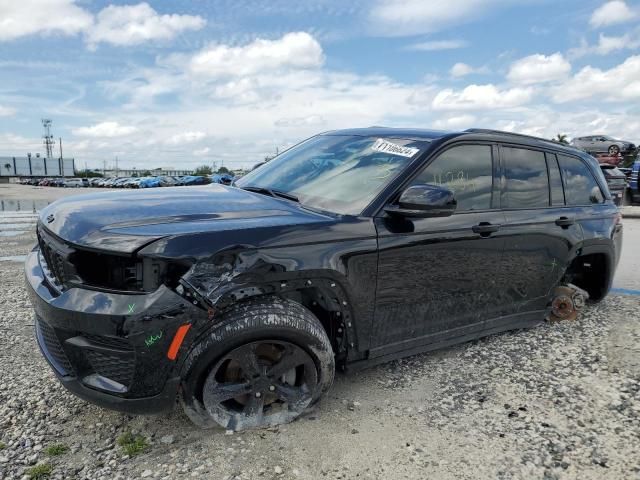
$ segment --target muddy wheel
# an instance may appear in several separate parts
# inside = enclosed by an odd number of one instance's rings
[[[265,427],[287,423],[298,417],[330,387],[334,376],[334,357],[329,339],[317,318],[303,306],[292,301],[272,298],[239,304],[226,313],[221,324],[196,346],[187,360],[187,365],[192,365],[182,384],[182,401],[185,412],[196,425],[206,428],[218,425],[230,430],[240,430]]]
[[[608,149],[608,154],[612,156],[615,156],[619,154],[620,150],[618,146],[616,145],[611,145]]]

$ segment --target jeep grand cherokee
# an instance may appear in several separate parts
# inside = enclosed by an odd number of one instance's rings
[[[26,260],[26,275],[35,311],[37,343],[61,382],[76,395],[105,407],[143,414],[171,409],[179,397],[189,418],[202,427],[218,424],[236,430],[292,421],[331,386],[335,368],[364,366],[540,322],[553,309],[561,314],[570,298],[553,296],[557,288],[585,290],[593,302],[602,299],[609,291],[621,247],[622,223],[596,160],[577,149],[537,138],[486,130],[454,132],[373,128],[327,132],[307,139],[229,186],[219,185],[83,195],[56,201],[41,212],[37,229],[38,243]]]

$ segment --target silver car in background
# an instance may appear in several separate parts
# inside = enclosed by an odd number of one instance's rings
[[[635,150],[636,146],[631,142],[615,139],[609,136],[603,135],[597,135],[593,136],[575,137],[570,143],[577,148],[590,153],[607,153],[610,155],[617,155],[620,153],[626,154]]]

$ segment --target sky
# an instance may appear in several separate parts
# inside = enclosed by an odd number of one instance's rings
[[[112,166],[117,156],[120,168],[192,168],[202,164],[245,168],[320,131],[379,125],[451,130],[493,128],[551,138],[559,133],[575,136],[605,134],[640,144],[640,2],[581,0],[179,0],[142,3],[78,0],[0,0],[0,156],[43,153],[41,118],[50,118],[55,139],[62,138],[63,156],[76,158],[76,168]]]

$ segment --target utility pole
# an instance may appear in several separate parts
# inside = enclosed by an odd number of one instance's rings
[[[59,145],[60,153],[59,164],[59,168],[61,176],[64,176],[64,163],[63,159],[62,142],[61,137],[59,137]]]
[[[47,159],[53,158],[53,147],[55,143],[51,134],[51,130],[52,120],[50,119],[42,119],[42,124],[44,128],[43,142],[45,146],[46,154]]]
[[[106,177],[106,160],[103,160],[103,177]]]
[[[119,175],[118,161],[118,157],[116,155],[115,159],[116,173],[116,177],[120,176]]]

